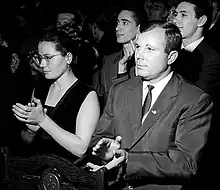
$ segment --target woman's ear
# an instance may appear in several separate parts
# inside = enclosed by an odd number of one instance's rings
[[[174,50],[175,51],[171,51],[168,56],[168,65],[170,65],[176,60],[178,56],[178,52]]]
[[[73,58],[72,53],[68,52],[65,57],[65,59],[68,65],[70,65],[72,61]]]

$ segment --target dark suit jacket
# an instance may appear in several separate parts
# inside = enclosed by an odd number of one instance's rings
[[[215,176],[214,174],[216,170],[216,166],[210,166],[210,163],[218,163],[218,157],[209,157],[219,146],[219,131],[220,133],[219,123],[220,91],[220,55],[209,46],[207,41],[205,37],[201,43],[197,46],[193,52],[187,52],[181,51],[179,56],[173,65],[174,69],[185,78],[202,89],[211,96],[211,98],[213,101],[213,110],[212,125],[210,129],[209,134],[208,141],[206,145],[205,152],[204,165],[203,163],[204,170],[208,170],[210,172],[204,172],[206,175],[205,179],[211,181],[205,183],[211,184],[218,183],[218,180],[215,180]],[[200,180],[197,184],[201,184],[204,180]],[[213,171],[209,170],[212,169]]]
[[[124,75],[117,75],[118,71],[118,63],[121,58],[122,60],[123,55],[123,51],[121,50],[120,52],[116,52],[110,55],[105,57],[103,60],[103,65],[101,71],[101,84],[104,88],[104,92],[106,95],[107,96],[112,85],[126,80],[130,78],[130,74],[129,76],[127,73]],[[130,69],[134,64],[134,60],[132,59],[128,61],[127,65],[128,69],[128,74],[130,70]]]
[[[172,66],[174,70],[187,80],[196,85],[210,95],[214,102],[215,103],[219,102],[220,74],[220,55],[209,46],[207,41],[205,39],[193,50],[195,51],[191,52],[181,51],[180,54],[177,59],[173,64]]]
[[[186,82],[178,75],[174,73],[171,79],[163,90],[151,109],[142,126],[141,125],[142,89],[142,82],[139,77],[135,77],[122,83],[117,84],[111,88],[106,106],[103,114],[101,117],[96,130],[92,138],[91,147],[95,145],[100,138],[105,137],[114,138],[119,135],[122,136],[122,149],[126,148],[130,149],[128,159],[125,181],[134,186],[140,186],[135,188],[148,190],[149,189],[180,189],[185,180],[196,174],[201,152],[205,144],[208,131],[210,126],[212,102],[207,94],[197,87]],[[131,148],[141,136],[141,140],[132,148]],[[118,186],[114,189],[120,189]],[[98,159],[96,156],[94,160]]]
[[[211,47],[219,53],[220,53],[220,45],[219,47],[220,41],[220,17],[218,17],[218,19],[213,27],[209,30],[207,32],[205,35],[205,37],[207,40],[210,46]]]

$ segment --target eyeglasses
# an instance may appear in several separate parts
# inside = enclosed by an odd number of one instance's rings
[[[39,54],[35,55],[34,57],[38,60],[39,64],[43,61],[41,60],[45,60],[48,64],[50,60],[56,56],[60,55],[62,54],[49,55],[45,55],[43,56]]]

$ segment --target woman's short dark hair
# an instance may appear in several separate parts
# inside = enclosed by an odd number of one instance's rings
[[[149,31],[155,28],[161,28],[165,30],[166,46],[164,51],[165,53],[169,53],[174,50],[179,52],[181,48],[182,40],[182,36],[180,31],[178,27],[174,24],[169,22],[159,21],[150,21],[145,25],[141,25],[140,29],[140,33]]]
[[[56,50],[60,52],[62,56],[65,56],[68,52],[72,53],[73,57],[75,57],[77,52],[76,51],[78,46],[78,42],[72,39],[71,35],[61,30],[59,30],[55,27],[53,27],[46,30],[45,30],[39,41],[40,42],[41,42],[45,41],[54,43],[55,47]]]

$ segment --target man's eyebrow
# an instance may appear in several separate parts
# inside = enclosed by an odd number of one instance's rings
[[[131,23],[131,21],[127,19],[123,19],[125,18],[121,19],[121,21],[127,22]]]
[[[179,13],[186,13],[188,12],[184,10],[180,10]],[[176,10],[175,12],[177,12]]]

